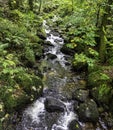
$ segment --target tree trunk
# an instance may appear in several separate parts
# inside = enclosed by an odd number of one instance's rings
[[[33,10],[33,0],[28,0],[29,7],[32,12]]]
[[[70,0],[72,1],[72,13],[74,10],[74,0]]]
[[[42,0],[39,0],[39,14],[41,12],[42,2]]]
[[[104,13],[102,19],[100,30],[100,49],[99,50],[100,60],[102,63],[105,62],[106,48],[107,41],[106,32],[106,26],[108,23],[108,19],[110,12],[111,9],[110,6],[113,2],[113,0],[108,0],[108,2],[106,4]]]

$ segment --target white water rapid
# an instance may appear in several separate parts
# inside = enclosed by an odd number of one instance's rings
[[[43,97],[41,97],[38,99],[26,109],[23,113],[21,121],[18,125],[16,129],[17,130],[74,130],[69,128],[69,124],[73,121],[77,121],[78,123],[78,119],[77,115],[74,110],[74,102],[71,98],[71,100],[69,100],[63,95],[60,92],[61,87],[67,83],[68,82],[68,78],[67,76],[69,68],[66,67],[66,62],[67,62],[64,54],[60,51],[64,43],[64,41],[60,36],[58,33],[54,34],[56,32],[52,32],[52,31],[49,26],[48,26],[46,21],[44,21],[43,24],[47,37],[46,42],[50,42],[51,45],[47,48],[47,51],[43,54],[45,55],[45,59],[43,60],[48,60],[48,54],[56,55],[54,59],[49,59],[49,63],[52,64],[52,65],[49,70],[49,74],[47,70],[46,75],[52,75],[54,76],[50,80],[48,76],[46,76],[47,79],[45,80],[49,81],[49,85],[45,84],[44,92],[43,93]],[[65,106],[64,111],[58,112],[48,112],[45,105],[45,102],[48,97],[51,97],[51,99],[53,98]],[[55,65],[59,63],[61,67],[55,69]],[[60,74],[62,73],[61,69],[64,69],[66,74]],[[79,122],[82,128],[83,127],[85,126],[83,124]],[[60,77],[55,76],[57,75],[64,75]],[[101,130],[106,130],[108,130],[103,126],[105,128]],[[98,128],[95,130],[100,130],[102,129]],[[76,130],[81,130],[81,128],[79,129]],[[49,87],[52,86],[51,88]],[[87,129],[82,129],[85,130]]]
[[[77,115],[72,111],[74,111],[73,108],[71,100],[70,102],[66,101],[62,101],[62,102],[65,106],[65,108],[64,112],[58,113],[58,116],[53,123],[54,124],[49,125],[49,123],[45,120],[48,120],[46,116],[49,114],[46,110],[45,107],[44,102],[46,98],[48,95],[44,96],[46,97],[41,97],[25,110],[23,114],[22,121],[19,126],[18,126],[16,130],[69,130],[68,127],[69,124],[72,120],[77,119]],[[45,55],[50,54],[48,53],[56,55],[56,59],[50,61],[53,63],[58,62],[62,67],[66,69],[65,62],[66,62],[65,57],[65,56],[60,50],[64,43],[64,41],[58,34],[57,36],[51,33],[51,29],[50,31],[49,26],[48,27],[45,20],[43,23],[45,30],[45,31],[48,35],[46,41],[49,41],[52,45],[46,53],[45,51]],[[65,77],[61,79],[61,81],[62,83],[59,83],[59,85],[63,83],[64,81],[65,80],[62,80],[67,78]],[[49,118],[51,117],[51,114],[50,113]],[[54,115],[53,113],[53,117],[54,119]]]

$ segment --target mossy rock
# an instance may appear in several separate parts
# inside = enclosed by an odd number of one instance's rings
[[[37,36],[42,39],[45,40],[47,36],[47,35],[44,29],[43,28],[39,28],[39,30],[37,30]]]
[[[80,106],[78,110],[78,114],[81,121],[86,122],[97,122],[99,117],[98,109],[95,101],[91,99],[84,102],[85,103],[80,104]]]
[[[6,111],[6,112],[11,113],[15,111],[16,109],[18,111],[24,107],[25,107],[25,105],[29,103],[30,99],[30,97],[20,88],[16,89],[11,89],[13,90],[10,89],[8,93],[8,90],[5,94],[7,98],[4,97],[3,102],[4,100],[4,107]]]
[[[26,73],[21,75],[20,75],[17,80],[18,84],[20,84],[22,88],[29,96],[33,95],[34,98],[36,98],[42,94],[43,89],[43,85],[42,81],[38,76],[32,75]]]

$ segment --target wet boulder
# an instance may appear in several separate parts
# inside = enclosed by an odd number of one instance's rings
[[[55,112],[53,112],[49,113],[51,112],[46,112],[45,116],[45,120],[48,127],[48,130],[52,130],[51,129],[54,123],[55,126],[55,124],[59,118],[60,114],[61,113]],[[56,129],[57,124],[55,127]]]
[[[63,112],[65,108],[65,105],[59,100],[55,98],[51,97],[47,97],[45,101],[45,107],[48,112]]]
[[[74,120],[70,122],[68,126],[69,128],[69,130],[82,130],[82,128],[77,120]]]
[[[57,31],[57,28],[56,30],[52,30],[51,33],[55,36],[59,36],[59,33],[55,31]]]
[[[52,60],[57,58],[58,57],[54,54],[50,53],[47,54],[49,60],[50,58]]]
[[[78,110],[78,114],[81,121],[86,122],[97,122],[99,117],[99,114],[97,106],[94,100],[90,99],[92,100],[88,100],[81,104],[80,105]]]
[[[61,38],[57,39],[55,39],[55,42],[58,43],[62,43],[63,42]]]
[[[46,40],[45,42],[44,40],[44,45],[45,47],[54,46],[51,42]]]
[[[86,90],[79,89],[77,90],[73,93],[73,99],[75,99],[79,101],[83,102],[88,98],[89,92],[90,91]]]

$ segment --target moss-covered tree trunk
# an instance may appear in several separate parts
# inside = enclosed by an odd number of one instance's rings
[[[103,17],[102,15],[102,20],[100,30],[100,47],[99,51],[100,59],[101,62],[105,62],[106,48],[107,40],[106,31],[106,27],[108,23],[108,19],[110,12],[110,6],[112,5],[113,1],[113,0],[108,0],[108,2],[107,2],[105,7]]]
[[[74,9],[74,0],[71,0],[72,4],[72,12]]]
[[[32,12],[33,10],[33,1],[35,0],[28,0],[29,7]]]
[[[42,2],[42,0],[39,0],[39,14],[41,12]]]
[[[106,27],[107,17],[103,16],[102,24],[100,30],[100,47],[99,51],[100,59],[101,62],[105,62],[106,46],[107,41],[106,34]]]

